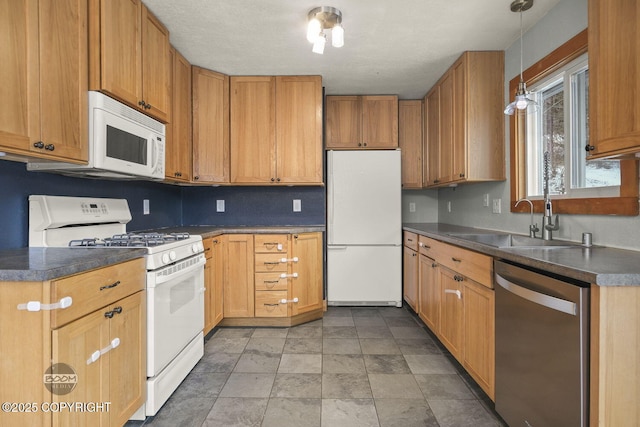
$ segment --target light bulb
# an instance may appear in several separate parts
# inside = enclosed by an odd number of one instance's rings
[[[526,95],[518,95],[520,96],[516,96],[516,99],[515,104],[516,108],[522,110],[526,109],[529,103],[528,101],[529,101],[526,97]]]
[[[320,21],[316,18],[312,18],[308,23],[307,36],[307,40],[311,43],[315,43],[318,38],[321,31],[321,25]]]
[[[313,45],[312,51],[313,53],[322,54],[324,50],[326,42],[326,37],[323,33],[319,33],[319,34]]]
[[[337,23],[332,29],[332,46],[338,48],[343,46],[344,44],[344,28],[340,25],[342,24]]]

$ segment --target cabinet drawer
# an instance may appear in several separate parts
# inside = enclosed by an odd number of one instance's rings
[[[436,261],[461,274],[489,288],[493,288],[492,282],[493,266],[493,261],[492,257],[462,248],[452,245],[446,244],[439,242],[440,246],[436,254]]]
[[[256,291],[255,296],[255,317],[285,317],[288,315],[287,311],[288,307],[288,303],[282,303],[279,301],[287,299],[287,291]]]
[[[255,253],[277,253],[286,254],[288,250],[288,234],[258,234],[254,236],[255,248]]]
[[[286,253],[256,253],[255,256],[255,272],[287,272],[287,262]],[[282,260],[286,260],[283,262]]]
[[[281,273],[277,272],[275,273],[256,273],[255,278],[255,287],[256,291],[262,291],[287,290],[288,282],[288,277],[281,277]]]
[[[404,246],[408,247],[413,250],[416,251],[418,250],[418,235],[415,233],[404,231],[403,236],[403,242]]]
[[[424,236],[418,236],[418,249],[421,255],[425,255],[435,260],[440,251],[444,243]]]
[[[70,308],[53,310],[51,314],[52,329],[58,327],[134,293],[144,289],[146,279],[145,262],[143,258],[133,260],[54,281],[51,283],[52,301],[57,301],[65,297],[71,297],[73,302]]]

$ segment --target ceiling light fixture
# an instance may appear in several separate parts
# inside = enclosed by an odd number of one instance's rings
[[[309,11],[308,16],[307,39],[313,46],[312,51],[319,54],[323,53],[327,38],[324,30],[331,29],[332,46],[341,48],[344,44],[344,29],[341,24],[342,20],[342,13],[337,9],[326,5],[321,7],[317,7]]]
[[[522,12],[532,8],[534,0],[514,0],[509,7],[512,12],[518,12],[520,15],[520,79],[515,96],[515,100],[507,105],[504,111],[505,115],[513,115],[518,110],[526,110],[527,113],[534,113],[537,109],[537,103],[528,97],[528,93],[523,77],[523,33]]]

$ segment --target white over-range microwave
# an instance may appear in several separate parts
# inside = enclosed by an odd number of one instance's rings
[[[164,179],[165,159],[165,125],[99,92],[89,90],[89,151],[89,161],[87,165],[82,165],[59,162],[38,161],[27,164],[27,170],[58,172],[64,174],[108,178],[133,179]]]

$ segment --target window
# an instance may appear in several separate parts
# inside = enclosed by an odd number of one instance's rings
[[[530,96],[538,105],[537,113],[526,115],[526,150],[529,168],[527,170],[527,198],[541,197],[544,193],[544,178],[546,169],[549,176],[549,194],[570,197],[587,197],[618,196],[620,181],[620,162],[612,160],[603,160],[587,161],[584,148],[588,142],[588,99],[589,75],[587,54],[585,53],[538,82],[530,88]]]
[[[635,160],[603,160],[587,161],[585,147],[589,141],[589,73],[587,47],[587,30],[585,30],[522,73],[531,97],[539,104],[536,114],[517,114],[512,117],[510,125],[511,147],[511,212],[528,212],[529,207],[522,203],[515,209],[514,204],[520,198],[527,197],[533,199],[535,212],[543,212],[542,197],[544,193],[545,153],[548,158],[549,192],[554,202],[554,211],[558,213],[638,215],[638,166]],[[519,74],[510,83],[510,99],[515,95],[519,79]]]

